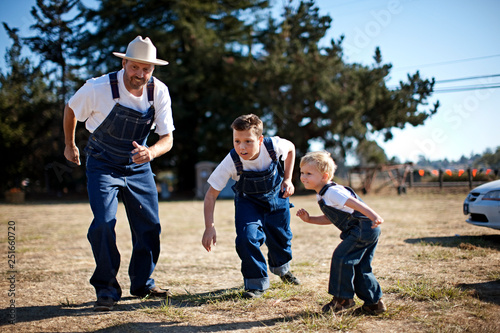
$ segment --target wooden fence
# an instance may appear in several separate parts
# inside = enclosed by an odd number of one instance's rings
[[[377,167],[356,167],[349,170],[349,186],[356,188],[360,188],[362,192],[366,194],[373,190],[374,184],[377,178],[383,178],[377,190],[391,185],[396,188],[399,194],[405,193],[407,188],[416,188],[431,187],[435,188],[456,187],[468,187],[471,189],[482,184],[499,178],[499,169],[478,169],[474,168],[454,169],[431,169],[417,168],[411,162],[406,164],[375,166]]]

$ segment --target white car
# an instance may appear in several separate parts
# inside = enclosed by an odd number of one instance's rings
[[[468,215],[466,222],[477,226],[481,226],[496,229],[500,229],[500,180],[496,180],[479,186],[470,191],[463,204],[463,211],[465,215]]]

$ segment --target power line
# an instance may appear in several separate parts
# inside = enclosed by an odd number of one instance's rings
[[[454,60],[447,61],[434,63],[425,64],[421,65],[417,65],[401,67],[393,69],[393,71],[410,69],[437,66],[451,64],[465,62],[479,60],[491,58],[496,57],[500,57],[500,54],[495,54],[497,55],[493,55],[478,57],[470,58]]]
[[[466,86],[444,87],[438,88],[433,90],[434,93],[443,92],[457,92],[473,90],[486,89],[494,89],[498,88],[500,83],[496,82],[488,82],[490,83],[479,84]],[[435,81],[436,84],[448,83],[461,81],[482,79],[487,78],[500,77],[500,74],[494,74],[490,75],[485,75],[468,77],[440,80]],[[400,88],[399,86],[393,86],[387,88],[391,90],[396,90]]]
[[[499,77],[500,75],[500,74],[495,74],[491,75],[487,75],[470,77],[459,78],[442,80],[437,80],[434,82],[439,83],[444,83],[460,81],[468,80],[472,80],[486,78]]]
[[[489,89],[493,89],[500,88],[500,83],[493,83],[490,85],[479,85],[481,84],[476,85],[462,86],[450,87],[446,87],[435,89],[434,88],[433,93],[438,93],[455,92],[459,92],[475,90]],[[401,87],[395,86],[391,87],[386,87],[390,90],[396,90],[400,88]]]
[[[437,89],[432,92],[435,93],[442,93],[457,92],[461,92],[474,90],[491,89],[495,89],[500,88],[500,85],[482,86],[476,85],[478,86],[469,86],[459,87],[447,88]]]

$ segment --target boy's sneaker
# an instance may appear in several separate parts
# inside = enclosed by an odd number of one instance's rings
[[[375,315],[380,314],[386,311],[387,309],[383,301],[381,300],[380,299],[377,303],[369,305],[364,304],[362,307],[363,310],[369,314]]]
[[[342,311],[353,307],[354,305],[355,307],[355,303],[353,299],[350,299],[340,298],[333,296],[333,297],[332,301],[325,305],[322,309],[323,312],[327,312],[331,311],[336,312]]]
[[[283,282],[288,284],[299,285],[300,285],[300,282],[289,270],[285,275],[281,276],[280,277]]]
[[[111,311],[116,303],[111,297],[98,297],[98,298],[94,305],[94,311]]]
[[[252,298],[258,298],[262,296],[264,292],[264,290],[245,290],[245,291],[242,295],[243,298],[251,299]]]

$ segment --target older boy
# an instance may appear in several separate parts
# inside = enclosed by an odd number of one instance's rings
[[[230,178],[236,180],[233,190],[235,195],[236,250],[241,260],[241,271],[244,278],[245,298],[259,298],[269,286],[266,260],[259,247],[265,242],[268,248],[268,259],[271,272],[281,277],[284,282],[294,284],[301,283],[290,271],[290,262],[292,258],[291,244],[292,234],[290,227],[290,205],[288,197],[294,193],[294,187],[291,180],[295,157],[295,148],[292,142],[278,137],[263,138],[263,123],[255,114],[239,116],[232,124],[234,148],[218,166],[207,180],[210,186],[205,196],[204,203],[205,231],[201,242],[208,252],[216,242],[216,232],[214,224],[214,211],[216,199]],[[284,168],[279,161],[284,161]]]

